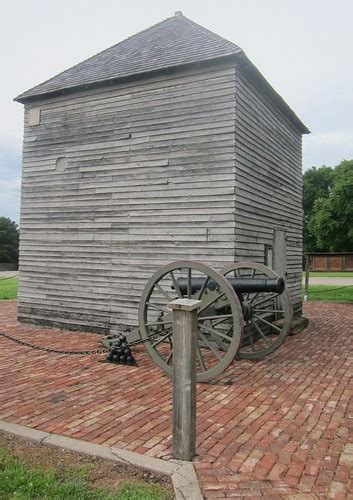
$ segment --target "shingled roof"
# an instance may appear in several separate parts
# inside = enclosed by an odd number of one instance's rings
[[[253,73],[266,92],[285,113],[290,120],[305,134],[308,130],[283,100],[273,89],[249,60],[238,46],[183,16],[181,12],[176,12],[174,16],[166,19],[151,27],[144,30],[72,67],[17,96],[14,100],[24,103],[29,102],[37,98],[104,84],[127,78],[193,64],[216,60],[235,58],[249,70]]]

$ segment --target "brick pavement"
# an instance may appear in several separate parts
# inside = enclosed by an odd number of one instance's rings
[[[313,302],[306,305],[306,313],[311,322],[308,330],[288,339],[280,349],[270,357],[260,362],[238,361],[213,383],[198,385],[198,430],[196,468],[207,498],[228,497],[305,498],[353,498],[353,450],[352,351],[353,305]],[[152,362],[140,346],[136,351],[137,367],[116,366],[98,362],[103,356],[65,356],[30,350],[0,337],[0,419],[80,439],[117,446],[156,457],[169,458],[171,449],[171,382]],[[98,335],[29,326],[16,322],[16,301],[1,301],[0,306],[0,331],[40,345],[74,349],[93,349],[98,345]]]

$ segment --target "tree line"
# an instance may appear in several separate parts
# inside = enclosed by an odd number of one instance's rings
[[[13,263],[18,264],[19,242],[19,232],[17,224],[9,218],[4,217],[0,217],[0,263]]]
[[[312,167],[303,174],[303,213],[304,217],[303,228],[304,252],[353,252],[353,160],[345,160],[335,167]]]

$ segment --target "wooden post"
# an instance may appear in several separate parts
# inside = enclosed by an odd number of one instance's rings
[[[173,445],[173,457],[180,460],[191,461],[195,453],[196,427],[196,353],[197,331],[197,309],[201,305],[201,301],[188,299],[178,299],[168,304],[173,311],[173,423],[172,427]]]
[[[309,279],[310,262],[310,258],[307,254],[305,257],[305,274],[304,293],[304,300],[305,302],[308,301],[308,297]]]

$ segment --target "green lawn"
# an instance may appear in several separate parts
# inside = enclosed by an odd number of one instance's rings
[[[353,272],[344,271],[342,272],[310,272],[310,276],[313,277],[343,277],[341,278],[348,277],[353,277]],[[305,272],[303,270],[303,276],[305,276]]]
[[[17,277],[11,278],[4,278],[0,277],[0,300],[7,299],[16,299],[17,297],[18,283]]]
[[[336,301],[353,302],[353,286],[348,287],[344,288],[343,286],[319,285],[309,285],[309,289],[308,298],[309,300]]]
[[[84,500],[102,499],[107,500],[164,500],[171,499],[171,493],[159,485],[140,482],[121,482],[115,491],[100,487],[92,487],[85,479],[85,467],[72,469],[60,474],[53,469],[38,468],[30,467],[25,462],[14,455],[1,445],[0,450],[0,499],[7,499],[17,498],[23,500],[41,499]]]

